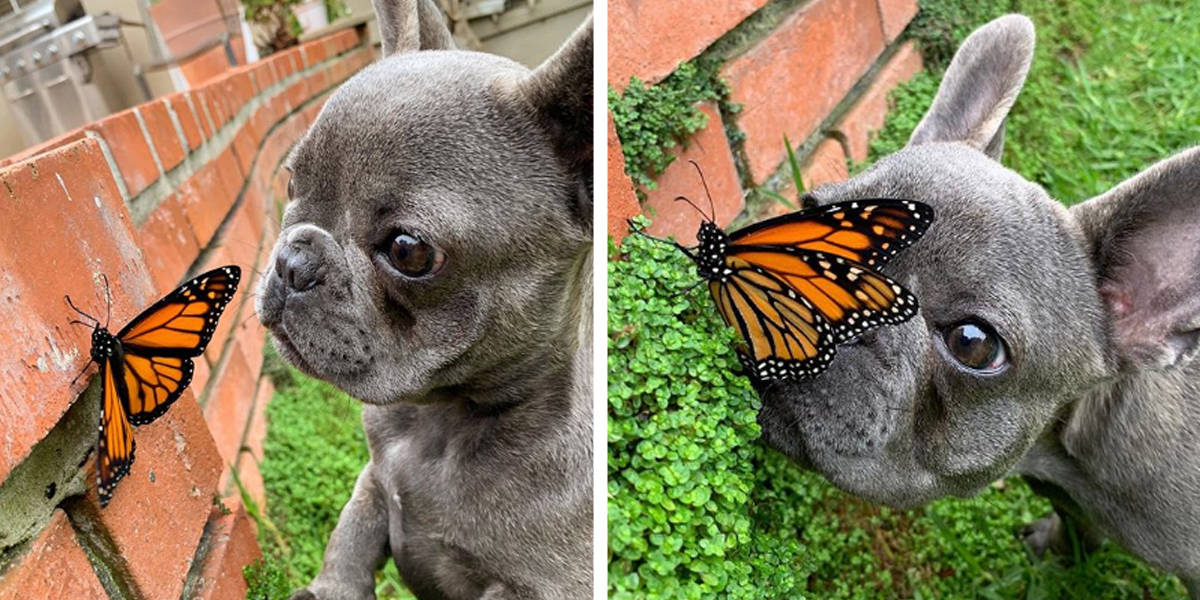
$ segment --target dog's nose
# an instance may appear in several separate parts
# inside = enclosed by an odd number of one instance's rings
[[[314,254],[311,244],[300,242],[285,243],[278,252],[275,263],[275,271],[290,291],[301,292],[309,290],[317,286],[321,281],[320,265]]]

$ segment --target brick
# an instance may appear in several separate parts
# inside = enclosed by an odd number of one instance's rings
[[[631,181],[625,173],[625,162],[611,114],[608,118],[608,233],[618,244],[628,231],[626,220],[641,213],[641,209]]]
[[[233,348],[207,401],[204,411],[206,420],[225,467],[235,461],[253,406],[257,377],[251,373],[240,350]]]
[[[308,87],[308,80],[303,78],[288,86],[284,92],[291,110],[296,110],[300,108],[310,95]]]
[[[0,168],[3,168],[60,147],[67,145],[85,137],[85,129],[79,128],[23,150],[0,161]]]
[[[307,43],[302,46],[302,51],[306,59],[306,66],[312,66],[324,61],[329,57],[329,53],[325,43],[325,38]]]
[[[218,507],[212,510],[208,530],[209,540],[208,551],[203,558],[204,564],[193,597],[202,600],[243,600],[246,596],[247,588],[242,569],[262,556],[258,545],[253,524],[240,502],[235,499],[228,499],[223,501],[229,509],[229,514],[222,514]]]
[[[87,126],[87,130],[97,132],[106,142],[119,170],[129,196],[134,197],[159,178],[160,173],[133,109],[129,109],[106,118]]]
[[[165,414],[153,423],[135,429],[136,453],[130,474],[119,483],[109,505],[103,509],[98,507],[94,479],[89,477],[88,506],[116,545],[119,558],[145,596],[152,600],[174,600],[179,598],[215,493],[221,466],[221,460],[192,391],[188,389]],[[95,468],[93,459],[87,468],[93,473]]]
[[[813,151],[800,166],[802,182],[806,190],[814,190],[823,185],[846,180],[850,176],[843,145],[833,138],[825,138]],[[761,217],[764,218],[786,214],[800,208],[800,197],[792,181],[789,173],[784,187],[778,193],[794,204],[795,210],[777,202],[772,202],[766,206]]]
[[[200,125],[204,139],[210,139],[215,135],[214,121],[213,117],[207,107],[199,90],[196,90],[187,92],[189,100]]]
[[[827,138],[819,144],[801,167],[801,178],[806,190],[814,190],[823,185],[846,180],[849,176],[845,153],[841,144],[835,138]]]
[[[307,77],[310,93],[318,93],[330,86],[330,81],[326,70],[322,69],[313,73]]]
[[[162,102],[168,106],[175,114],[184,133],[189,149],[194,150],[199,147],[205,138],[200,122],[189,103],[185,92],[178,92],[162,98]]]
[[[917,0],[877,0],[884,33],[887,43],[895,40],[904,30],[917,13],[919,9]]]
[[[693,135],[684,149],[674,151],[677,157],[657,179],[658,187],[648,192],[642,209],[652,221],[647,231],[656,236],[672,236],[685,245],[693,244],[700,223],[705,217],[685,202],[674,200],[679,196],[685,196],[707,213],[711,210],[704,186],[705,181],[711,194],[716,223],[723,228],[744,209],[744,198],[732,153],[728,147],[720,114],[715,105],[706,102],[698,107],[710,118],[706,127]],[[688,160],[694,160],[703,172],[703,181],[692,164]]]
[[[228,122],[232,114],[220,81],[214,81],[199,89],[193,97],[198,98],[206,107],[215,127],[219,130]]]
[[[248,120],[248,126],[249,126],[256,146],[261,145],[277,120],[272,114],[273,110],[269,103],[261,103]]]
[[[254,407],[240,448],[236,467],[239,480],[260,509],[265,509],[266,505],[265,491],[259,466],[263,458],[263,446],[267,429],[266,409],[274,394],[274,387],[268,378],[260,377],[255,397]],[[236,494],[238,490],[235,484],[231,480],[227,494]]]
[[[257,375],[261,370],[264,358],[263,350],[267,337],[267,332],[254,312],[254,306],[252,301],[248,300],[240,316],[240,322],[236,324],[233,334],[237,342],[237,347],[242,353],[250,373]],[[253,289],[259,283],[256,276],[246,289]],[[270,248],[264,248],[264,256],[269,252]]]
[[[287,186],[290,176],[286,170],[279,170],[272,181],[272,190],[276,198],[288,199],[287,194]]]
[[[0,238],[0,317],[5,325],[0,341],[8,350],[0,354],[0,481],[53,426],[88,383],[87,377],[69,385],[90,357],[90,330],[68,323],[77,316],[65,305],[63,296],[68,293],[79,307],[104,320],[107,307],[101,275],[107,275],[113,298],[111,327],[116,328],[154,301],[149,276],[136,243],[132,223],[97,141],[85,138],[0,171],[0,219],[6,231]],[[57,235],[54,231],[70,231],[69,235]]]
[[[223,46],[218,46],[203,53],[199,56],[180,65],[180,71],[191,87],[195,88],[204,84],[228,70],[230,66]]]
[[[77,541],[69,521],[62,510],[55,510],[48,524],[32,542],[27,552],[8,568],[0,580],[0,600],[15,600],[63,598],[108,598],[106,593],[97,578],[87,557]]]
[[[676,69],[680,62],[693,58],[745,18],[766,4],[768,0],[697,0],[666,2],[655,0],[614,0],[608,3],[609,40],[608,63],[608,82],[622,92],[633,75],[648,83],[658,82]]]
[[[923,69],[922,58],[914,42],[910,41],[904,43],[879,71],[867,90],[843,117],[836,128],[845,136],[850,152],[850,156],[854,161],[861,162],[866,160],[871,136],[883,127],[889,109],[888,94],[898,85],[909,80]]]
[[[142,249],[146,265],[153,279],[154,287],[162,293],[168,292],[181,282],[188,269],[199,254],[200,246],[186,216],[183,198],[174,192],[160,203],[138,230],[137,240]]]
[[[281,81],[285,79],[292,74],[291,61],[282,53],[277,53],[268,59],[277,74],[277,79]]]
[[[268,61],[260,61],[250,65],[254,79],[258,87],[259,94],[272,86],[276,81],[274,73]]]
[[[224,345],[237,327],[239,322],[248,316],[239,310],[253,290],[252,284],[259,252],[259,245],[262,235],[262,226],[254,227],[252,219],[244,203],[231,217],[224,229],[215,249],[210,253],[200,270],[206,270],[227,264],[238,265],[242,270],[242,281],[237,296],[226,309],[226,314],[218,323],[205,354],[209,359],[210,365],[215,363],[220,356]]]
[[[216,230],[224,220],[239,194],[242,177],[240,167],[231,148],[227,148],[221,155],[201,168],[174,193],[181,196],[186,216],[200,246],[207,246]]]
[[[185,156],[184,148],[177,131],[167,112],[165,105],[160,102],[152,102],[135,107],[135,111],[140,115],[153,146],[153,148],[159,159],[163,169],[168,171],[182,162]]]
[[[195,365],[192,382],[190,386],[197,398],[206,399],[201,397],[207,386],[211,376],[211,369],[207,361],[201,357],[192,360]]]
[[[255,97],[256,92],[250,76],[245,70],[230,72],[226,79],[226,89],[230,91],[230,99],[236,99],[235,114],[241,110],[239,109]]]
[[[746,134],[745,150],[752,181],[763,182],[785,159],[784,134],[795,144],[800,144],[815,132],[820,123],[870,67],[883,48],[883,35],[875,0],[816,0],[787,19],[770,35],[747,52],[724,65],[720,73],[730,85],[732,100],[744,106],[737,123]]]
[[[249,173],[253,165],[259,147],[255,141],[253,132],[247,124],[240,128],[235,136],[231,145],[235,156],[240,167],[242,173]]]
[[[305,129],[316,119],[328,98],[329,94],[327,92],[325,95],[309,103],[305,108],[303,112],[303,120]]]
[[[345,51],[359,45],[361,41],[358,31],[355,29],[346,29],[338,34],[338,38],[341,42],[341,51]]]

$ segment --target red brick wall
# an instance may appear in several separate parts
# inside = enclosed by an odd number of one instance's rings
[[[718,225],[726,226],[747,209],[744,200],[750,190],[761,185],[793,198],[783,141],[785,135],[797,149],[806,189],[848,177],[847,160],[865,161],[869,136],[883,125],[889,91],[921,70],[921,56],[912,42],[903,40],[903,31],[918,9],[917,0],[804,0],[788,11],[781,0],[613,0],[609,5],[609,85],[622,92],[632,76],[653,84],[669,76],[682,62],[701,56],[730,31],[754,19],[740,34],[750,38],[725,56],[714,56],[722,61],[718,76],[730,86],[730,100],[742,108],[736,115],[724,115],[710,102],[697,107],[710,116],[707,126],[674,151],[677,158],[656,180],[657,189],[644,191],[643,202],[631,201],[632,184],[624,172],[624,160],[609,160],[610,234],[618,239],[625,233],[625,218],[643,211],[652,217],[651,233],[673,236],[685,243],[692,243],[701,217],[688,205],[673,201],[679,194],[706,204],[702,185],[688,159],[701,165],[716,205]],[[727,139],[726,127],[744,136],[740,165]],[[610,126],[608,140],[610,150],[621,142]],[[788,210],[776,204],[765,208],[768,214]],[[783,7],[767,19],[764,12]],[[625,199],[614,205],[612,196]]]
[[[5,323],[0,358],[0,509],[12,511],[0,516],[0,598],[242,598],[246,592],[240,568],[259,555],[254,532],[231,478],[236,471],[258,503],[264,502],[258,466],[265,432],[265,407],[274,390],[261,372],[265,333],[253,314],[253,294],[278,230],[279,205],[286,197],[286,174],[278,168],[287,151],[312,122],[330,90],[374,58],[358,31],[346,30],[222,74],[195,89],[152,101],[106,118],[0,162],[0,318]],[[93,315],[106,312],[101,274],[108,276],[113,296],[111,329],[116,330],[145,307],[190,276],[223,263],[242,266],[241,288],[196,367],[192,386],[160,420],[136,429],[136,460],[106,509],[96,502],[94,447],[99,397],[93,376],[71,381],[89,358],[90,330],[67,324],[74,316],[62,301],[65,293]],[[213,504],[220,497],[228,512]]]

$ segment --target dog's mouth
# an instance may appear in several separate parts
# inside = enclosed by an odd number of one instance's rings
[[[288,336],[285,328],[280,325],[268,328],[275,342],[276,348],[284,359],[303,372],[311,376],[319,376],[303,356]]]

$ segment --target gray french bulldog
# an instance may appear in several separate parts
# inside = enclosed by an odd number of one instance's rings
[[[592,210],[592,26],[589,18],[551,59],[532,71],[500,56],[453,50],[450,34],[432,0],[376,0],[385,57],[347,81],[331,97],[288,159],[291,199],[269,269],[260,283],[257,311],[283,357],[304,372],[328,381],[364,402],[363,423],[371,455],[329,541],[320,574],[293,598],[374,599],[374,574],[390,554],[409,588],[421,599],[554,599],[592,596],[592,388],[591,384]]]
[[[1200,598],[1200,327],[1200,147],[1162,161],[1104,194],[1068,209],[1000,163],[1005,120],[1023,84],[1033,56],[1034,29],[1027,17],[1008,15],[979,28],[959,48],[932,105],[904,148],[848,181],[817,188],[806,199],[821,204],[859,198],[883,197],[919,200],[935,208],[936,219],[922,240],[896,257],[886,270],[920,298],[920,313],[907,323],[875,330],[842,347],[824,375],[812,380],[766,386],[760,419],[765,441],[845,490],[875,502],[906,508],[948,495],[969,496],[1008,474],[1021,474],[1052,500],[1057,513],[1025,530],[1026,539],[1038,551],[1062,544],[1067,517],[1081,527],[1087,542],[1110,537],[1152,565],[1182,577],[1193,598]]]

